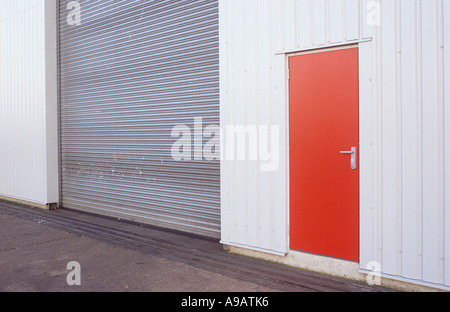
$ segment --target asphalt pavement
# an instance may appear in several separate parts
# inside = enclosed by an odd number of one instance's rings
[[[231,254],[225,251],[217,240],[177,232],[100,216],[64,209],[53,211],[45,211],[7,202],[0,201],[0,292],[166,292],[197,293],[202,292],[245,293],[306,292],[378,292],[391,291],[384,288],[298,269],[257,259]]]

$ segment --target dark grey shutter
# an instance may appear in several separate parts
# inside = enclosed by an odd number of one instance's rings
[[[161,0],[115,1],[78,1],[81,7],[81,25],[69,25],[66,18],[72,11],[67,9],[68,1],[60,1],[60,43],[61,141],[61,194],[63,207],[97,213],[213,237],[220,237],[220,161],[197,160],[176,161],[172,158],[171,147],[177,139],[170,136],[175,125],[187,125],[194,132],[194,118],[202,116],[203,126],[219,124],[219,69],[218,0]]]

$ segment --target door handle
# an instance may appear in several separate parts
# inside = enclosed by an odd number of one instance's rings
[[[351,151],[342,151],[339,153],[344,154],[350,154],[351,156],[351,169],[356,170],[357,168],[357,147],[353,147],[352,146]]]

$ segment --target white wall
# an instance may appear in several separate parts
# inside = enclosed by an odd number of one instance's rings
[[[222,126],[259,124],[280,125],[280,168],[273,172],[260,172],[258,161],[222,161],[222,231],[225,244],[281,254],[289,252],[289,158],[287,75],[287,55],[292,52],[358,42],[360,51],[360,121],[361,153],[360,166],[361,182],[360,189],[361,243],[360,266],[363,271],[369,262],[378,261],[385,276],[441,287],[450,286],[450,181],[450,153],[449,132],[450,116],[449,89],[450,61],[448,52],[450,24],[443,16],[450,16],[450,4],[444,0],[383,0],[379,2],[358,0],[220,0],[221,28]],[[371,22],[376,22],[377,3],[381,13],[380,26]]]
[[[44,205],[58,202],[58,172],[57,129],[56,30],[56,1],[40,0],[0,0],[0,154],[0,196]]]
[[[449,1],[402,1],[382,1],[381,26],[377,28],[372,46],[373,60],[372,72],[374,93],[371,119],[373,146],[372,155],[365,160],[373,164],[373,174],[361,177],[366,188],[365,201],[361,207],[362,217],[361,268],[370,260],[378,260],[385,275],[406,278],[420,283],[450,286],[450,260],[449,255],[450,211],[448,186],[450,179],[448,167],[449,157],[448,109],[450,102],[448,95],[449,75],[449,52],[445,48],[450,45],[450,23],[443,18],[450,15]]]

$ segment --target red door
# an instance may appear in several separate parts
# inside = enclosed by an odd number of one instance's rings
[[[359,103],[358,48],[350,48],[289,57],[290,79],[290,189],[291,210],[290,217],[291,248],[306,252],[355,261],[359,261],[359,166],[358,162],[359,142]]]

